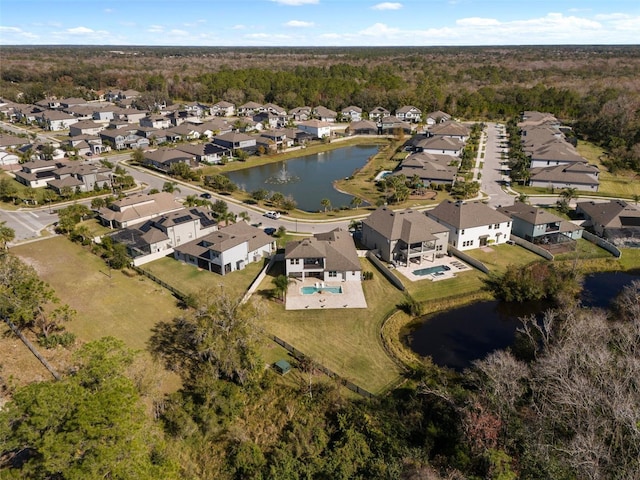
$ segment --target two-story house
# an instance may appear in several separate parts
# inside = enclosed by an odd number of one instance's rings
[[[174,197],[171,193],[165,192],[161,192],[153,194],[135,193],[112,203],[107,207],[100,208],[98,211],[98,217],[102,224],[110,228],[124,228],[141,223],[147,220],[185,208]]]
[[[428,216],[449,229],[449,243],[455,248],[462,251],[483,247],[489,245],[507,243],[511,234],[511,218],[481,202],[466,202],[445,200],[433,209],[426,212]]]
[[[404,106],[396,110],[395,116],[400,120],[409,122],[413,123],[417,123],[421,121],[422,114],[421,110],[414,106],[408,105],[410,106]]]
[[[420,263],[424,260],[433,261],[437,255],[443,255],[447,253],[447,247],[449,239],[449,229],[420,212],[412,210],[394,211],[385,207],[380,207],[362,221],[362,244],[372,251],[383,260],[389,262],[396,262],[403,265],[408,265],[412,263]]]
[[[341,111],[342,121],[351,122],[357,122],[362,120],[362,110],[360,107],[351,105],[353,106],[344,107]]]
[[[235,113],[235,105],[232,103],[224,101],[219,101],[213,105],[210,109],[211,114],[214,116],[220,116],[224,117],[233,116]]]

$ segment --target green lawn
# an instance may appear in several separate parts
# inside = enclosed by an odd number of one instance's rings
[[[244,270],[232,272],[224,276],[216,274],[176,260],[171,257],[166,257],[141,266],[142,269],[151,273],[169,285],[186,294],[194,294],[205,291],[216,291],[221,288],[232,297],[238,298],[242,297],[263,266],[262,262],[249,263]]]
[[[286,311],[282,304],[269,298],[269,294],[273,287],[272,280],[274,275],[281,273],[282,268],[274,268],[263,282],[254,298],[258,306],[265,311],[263,326],[268,333],[278,336],[318,362],[332,370],[341,376],[374,393],[382,391],[399,378],[400,370],[383,348],[380,336],[380,330],[383,322],[403,299],[402,293],[390,285],[368,260],[362,259],[363,270],[374,271],[374,279],[363,282],[364,293],[368,304],[368,309],[321,310]]]
[[[83,341],[89,341],[105,336],[113,336],[121,339],[130,347],[136,349],[144,349],[152,327],[159,321],[168,321],[180,314],[176,299],[167,291],[145,277],[121,271],[109,271],[102,260],[85,249],[63,237],[53,237],[48,239],[12,247],[11,252],[36,268],[41,278],[51,285],[62,302],[67,303],[78,312],[76,319],[65,326]]]
[[[616,172],[615,175],[609,172],[607,168],[602,163],[602,159],[606,156],[606,152],[601,148],[589,142],[579,141],[577,147],[578,153],[587,159],[590,163],[598,166],[600,170],[599,180],[600,180],[599,194],[607,196],[633,198],[634,195],[640,195],[640,182],[638,182],[638,175],[633,172]]]

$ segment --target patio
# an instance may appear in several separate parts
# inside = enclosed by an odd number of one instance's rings
[[[411,281],[419,281],[428,279],[432,281],[437,281],[454,278],[457,273],[463,271],[468,271],[473,268],[456,257],[443,256],[439,258],[435,257],[433,261],[424,261],[420,263],[412,263],[407,266],[397,266],[396,270]],[[422,274],[414,272],[420,272],[422,270]],[[430,270],[434,273],[429,273]]]
[[[323,282],[316,278],[305,278],[304,280],[298,279],[292,279],[287,292],[285,308],[287,310],[326,309],[367,308],[367,305],[361,282],[357,281],[331,282]],[[302,294],[302,287],[319,287],[321,291],[309,294]],[[342,293],[334,293],[321,289],[323,288],[340,287]]]

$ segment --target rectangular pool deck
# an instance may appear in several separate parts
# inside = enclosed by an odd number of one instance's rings
[[[324,282],[324,286],[335,291],[339,286],[343,293],[333,293],[330,291],[325,291],[308,294],[302,293],[302,287],[307,287],[304,291],[310,291],[310,287],[317,287],[323,282],[316,278],[305,278],[305,280],[293,279],[288,288],[285,307],[286,310],[330,309],[367,308],[367,305],[361,282],[356,281],[334,282]]]
[[[440,258],[435,258],[433,261],[429,260],[424,260],[421,262],[414,262],[407,266],[397,266],[396,270],[412,282],[424,280],[439,281],[454,278],[457,273],[471,270],[473,268],[456,257],[445,256]],[[449,270],[444,270],[425,275],[419,275],[414,273],[415,271],[428,269],[428,268],[445,267],[449,267]]]

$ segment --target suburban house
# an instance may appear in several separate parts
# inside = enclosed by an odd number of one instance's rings
[[[102,139],[98,136],[92,135],[80,135],[71,137],[63,143],[76,150],[79,155],[94,154],[99,154],[108,151],[108,148],[102,143]]]
[[[0,133],[0,149],[12,148],[16,148],[30,143],[29,139],[8,134],[4,134]]]
[[[171,119],[167,116],[159,114],[154,114],[143,117],[139,121],[140,126],[145,127],[150,127],[156,129],[163,129],[171,127],[172,125]]]
[[[373,121],[381,120],[382,118],[390,116],[390,112],[386,109],[384,107],[378,106],[369,112],[369,119]]]
[[[197,126],[189,123],[182,123],[184,124],[167,129],[166,132],[168,136],[174,136],[176,135],[186,140],[196,140],[200,138],[201,134]]]
[[[331,127],[329,123],[319,120],[309,120],[304,122],[300,122],[297,126],[301,131],[311,134],[315,138],[321,139],[330,137],[331,133]]]
[[[95,165],[81,164],[69,164],[52,171],[55,177],[51,180],[47,181],[47,186],[59,194],[63,193],[65,188],[69,188],[73,191],[88,192],[103,189],[109,189],[112,185],[112,172],[110,168]]]
[[[583,163],[574,163],[572,164],[530,169],[529,185],[538,187],[564,189],[565,188],[575,188],[579,190],[597,192],[599,188],[599,170],[596,166]]]
[[[419,152],[424,152],[433,154],[448,155],[456,157],[460,156],[464,147],[464,142],[456,138],[444,136],[434,136],[432,137],[424,138],[417,141],[414,146],[414,149]]]
[[[74,124],[69,127],[69,136],[88,135],[96,135],[107,127],[103,124],[99,124],[91,120],[84,120],[86,121],[81,121]]]
[[[449,229],[420,212],[412,210],[394,211],[381,206],[362,222],[362,243],[384,261],[408,265],[416,262],[421,264],[423,260],[433,261],[436,256],[446,254],[449,237]]]
[[[276,148],[281,147],[289,147],[293,146],[294,139],[288,139],[286,130],[280,129],[275,130],[266,130],[262,131],[260,136],[272,142]]]
[[[288,118],[285,113],[285,115],[279,115],[270,111],[262,111],[253,115],[252,120],[255,122],[263,124],[266,128],[273,129],[285,126],[288,122]]]
[[[129,109],[123,109],[118,115],[119,119],[128,123],[129,124],[140,124],[141,119],[147,118],[148,112],[143,110]]]
[[[435,111],[430,113],[425,116],[425,121],[428,126],[432,126],[437,124],[451,120],[451,116],[445,112],[439,111]]]
[[[41,113],[35,118],[38,123],[43,129],[51,131],[59,131],[68,129],[72,125],[78,122],[79,119],[67,113],[53,110],[49,110]]]
[[[387,116],[378,121],[380,124],[382,133],[387,134],[396,134],[399,130],[406,134],[410,134],[413,128],[411,124],[398,118],[394,116]]]
[[[493,244],[501,244],[507,242],[511,234],[511,218],[493,209],[481,202],[454,202],[447,199],[433,209],[426,212],[428,216],[449,229],[449,243],[460,251],[468,250]]]
[[[142,148],[146,148],[150,144],[149,139],[146,138],[137,134],[137,129],[133,130],[126,128],[120,129],[107,129],[100,132],[100,136],[103,142],[104,143],[109,145],[116,150]]]
[[[400,120],[409,122],[416,123],[420,122],[422,113],[421,110],[414,106],[404,106],[396,110],[395,115]]]
[[[355,106],[349,106],[341,109],[342,120],[350,122],[357,122],[362,120],[362,108]]]
[[[47,182],[56,178],[54,171],[65,166],[66,164],[59,161],[51,160],[34,160],[23,163],[21,166],[21,170],[14,172],[15,180],[28,187],[34,188],[47,187]]]
[[[446,138],[457,140],[463,143],[467,141],[470,135],[469,129],[465,126],[457,122],[451,121],[446,121],[436,124],[429,128],[428,133],[431,136]]]
[[[306,121],[310,119],[312,115],[312,111],[311,107],[307,106],[297,107],[289,111],[289,116],[295,121]]]
[[[234,271],[244,269],[249,263],[257,262],[275,252],[275,241],[262,230],[243,221],[220,228],[216,231],[198,239],[175,247],[173,256],[178,260],[218,274],[224,275]]]
[[[368,120],[352,121],[347,128],[347,132],[351,135],[374,135],[378,133],[378,127],[375,122]]]
[[[197,129],[201,134],[201,136],[206,136],[207,138],[211,138],[216,135],[220,135],[232,132],[234,127],[223,118],[214,118],[214,119],[195,125]]]
[[[512,234],[547,249],[551,249],[559,247],[568,247],[575,249],[576,241],[582,237],[583,228],[546,210],[520,202],[515,202],[513,206],[499,207],[498,211],[512,218]]]
[[[261,106],[258,110],[260,112],[268,112],[276,115],[277,116],[282,116],[286,117],[287,113],[285,109],[275,104],[271,103],[267,103],[267,104]]]
[[[112,203],[107,207],[100,208],[98,211],[98,216],[102,224],[110,228],[126,228],[132,225],[138,224],[150,219],[182,209],[183,205],[178,202],[171,193],[165,192],[161,192],[153,194],[135,193]]]
[[[623,200],[613,200],[608,202],[597,203],[593,201],[578,202],[576,208],[576,212],[585,218],[585,225],[591,228],[593,232],[602,237],[619,246],[632,247],[640,247],[640,208]]]
[[[191,207],[181,209],[149,220],[137,226],[127,228],[110,235],[114,241],[126,245],[128,254],[133,258],[136,266],[173,253],[175,247],[207,235],[217,230],[217,222],[212,211],[204,207]]]
[[[231,132],[226,134],[218,135],[213,137],[213,143],[221,146],[230,150],[234,150],[239,149],[247,151],[254,151],[256,148],[256,137],[251,136],[244,133]]]
[[[238,107],[237,111],[238,115],[243,116],[252,116],[259,111],[262,106],[261,104],[254,102],[248,102]]]
[[[229,102],[224,101],[220,101],[211,106],[210,111],[212,115],[225,117],[229,116],[233,116],[235,113],[235,105]]]
[[[288,242],[285,247],[285,267],[287,276],[303,280],[310,277],[319,279],[326,282],[355,281],[360,281],[362,269],[352,237],[346,230],[336,229],[329,232],[316,234],[312,237],[297,241]]]
[[[452,185],[455,181],[458,169],[457,164],[451,164],[456,161],[448,155],[439,155],[426,152],[423,151],[409,155],[403,160],[394,174],[404,174],[408,180],[418,175],[422,184],[426,187],[437,185]]]
[[[128,90],[111,90],[105,94],[105,100],[112,102],[117,102],[121,100],[128,99],[134,99],[140,96],[140,92],[130,89]]]
[[[212,164],[218,164],[222,162],[223,157],[231,158],[231,150],[212,143],[206,143],[204,144],[178,144],[175,149],[181,151],[194,158],[198,162],[202,162]]]
[[[143,163],[144,165],[153,167],[164,172],[168,172],[173,164],[180,163],[184,163],[193,168],[198,166],[198,162],[195,160],[194,156],[182,150],[174,148],[160,148],[153,151],[148,151],[144,153],[144,158]]]
[[[318,106],[313,109],[312,114],[317,120],[328,123],[335,123],[337,120],[337,112],[329,109],[323,106]],[[318,137],[321,138],[323,137]]]

